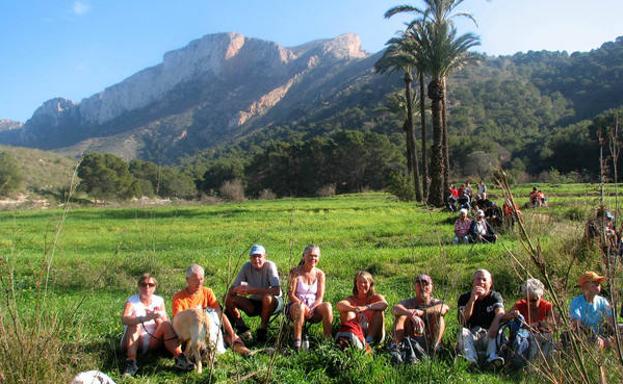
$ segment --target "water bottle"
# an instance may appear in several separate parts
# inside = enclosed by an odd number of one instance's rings
[[[305,335],[301,346],[301,349],[305,351],[309,350],[309,339],[307,335]]]

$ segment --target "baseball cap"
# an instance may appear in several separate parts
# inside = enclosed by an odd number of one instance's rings
[[[263,246],[258,244],[254,244],[251,248],[249,252],[249,256],[255,255],[257,254],[266,255],[266,251],[264,247]]]
[[[607,280],[607,278],[603,276],[601,276],[595,272],[593,271],[587,271],[581,275],[578,279],[578,286],[582,286],[586,283],[591,282],[601,283]]]
[[[484,211],[479,209],[477,212],[477,217],[482,217],[480,216],[484,217],[485,215]]]

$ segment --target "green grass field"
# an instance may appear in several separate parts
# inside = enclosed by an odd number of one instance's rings
[[[135,292],[136,278],[145,271],[153,272],[159,280],[158,294],[164,297],[170,314],[171,295],[184,286],[184,269],[194,261],[206,268],[206,283],[220,298],[246,256],[247,248],[254,242],[264,244],[283,277],[298,261],[305,244],[316,243],[321,247],[322,254],[319,266],[328,276],[325,300],[335,303],[350,294],[354,273],[361,268],[372,272],[376,279],[377,291],[385,295],[390,305],[411,295],[411,280],[415,273],[426,272],[433,276],[437,296],[451,304],[445,340],[448,346],[454,346],[457,327],[455,303],[459,293],[468,289],[472,272],[477,268],[488,268],[494,273],[496,288],[502,292],[509,308],[517,297],[521,271],[512,263],[509,251],[520,255],[523,251],[514,233],[505,233],[496,245],[451,246],[454,215],[398,201],[382,192],[313,199],[287,199],[201,206],[196,205],[153,208],[71,208],[64,219],[60,209],[0,212],[2,274],[14,269],[14,282],[4,277],[2,295],[10,299],[13,286],[21,318],[26,321],[38,318],[32,311],[44,311],[64,325],[60,341],[63,346],[61,371],[68,376],[82,370],[99,369],[111,375],[117,382],[170,383],[236,382],[246,378],[248,382],[296,383],[301,382],[341,383],[404,382],[500,383],[540,381],[534,376],[469,372],[464,363],[447,356],[436,361],[408,367],[392,367],[386,353],[380,350],[371,357],[338,351],[327,345],[316,345],[312,351],[297,354],[285,353],[273,357],[260,353],[245,360],[228,352],[220,358],[214,370],[201,376],[174,371],[172,358],[152,358],[139,360],[140,374],[134,379],[120,378],[119,370],[124,360],[117,352],[122,327],[120,314],[127,297]],[[549,198],[550,208],[525,211],[529,229],[540,237],[545,252],[557,252],[562,237],[581,237],[584,219],[598,205],[598,188],[590,185],[541,186]],[[570,271],[591,267],[592,258],[579,258]],[[43,300],[42,289],[46,282],[45,260],[52,260],[47,293]],[[0,311],[6,315],[11,300],[1,300]],[[527,196],[530,185],[514,190],[518,196]],[[275,337],[279,327],[275,320],[270,332]],[[386,330],[391,331],[392,319],[388,312]],[[312,334],[320,336],[320,326],[313,326]],[[500,202],[501,191],[491,190]],[[607,201],[614,205],[614,196]]]

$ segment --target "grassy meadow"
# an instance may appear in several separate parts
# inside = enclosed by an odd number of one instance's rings
[[[9,369],[17,364],[26,371],[30,360],[53,359],[43,382],[60,382],[83,370],[100,369],[120,383],[299,382],[339,383],[408,382],[495,383],[540,382],[538,375],[481,373],[468,370],[466,364],[447,356],[415,366],[392,367],[386,352],[378,351],[371,357],[352,352],[343,353],[319,342],[320,326],[312,326],[312,351],[294,354],[289,351],[272,356],[261,352],[245,360],[228,352],[220,357],[214,370],[199,375],[174,371],[172,358],[139,358],[139,375],[131,379],[119,377],[124,359],[117,350],[123,328],[119,317],[126,298],[136,292],[136,278],[145,271],[153,272],[160,283],[155,293],[165,298],[169,315],[172,294],[185,286],[184,270],[193,261],[206,268],[206,283],[220,298],[246,258],[248,247],[255,242],[263,244],[283,277],[299,260],[302,249],[310,242],[321,246],[320,268],[328,274],[326,300],[334,304],[351,293],[354,273],[363,268],[375,275],[377,291],[385,295],[391,305],[411,295],[411,281],[415,273],[428,272],[434,279],[436,296],[446,300],[451,306],[445,340],[449,348],[455,345],[457,327],[456,302],[458,295],[469,288],[471,273],[478,267],[492,270],[496,288],[502,292],[508,309],[519,294],[519,286],[525,273],[508,252],[525,261],[524,250],[514,232],[504,232],[496,245],[451,245],[455,215],[396,200],[385,193],[367,193],[326,198],[265,200],[211,205],[186,205],[159,207],[83,208],[8,211],[0,212],[1,291],[0,318],[6,329],[21,329],[21,337],[41,326],[48,335],[21,353],[0,348],[0,368],[10,383]],[[597,185],[540,185],[549,198],[550,207],[524,211],[528,231],[536,237],[551,261],[554,276],[565,298],[578,293],[574,288],[576,272],[597,267],[595,252],[580,247],[585,220],[600,202]],[[516,201],[525,202],[531,185],[515,188]],[[270,335],[277,337],[279,320],[271,325]],[[490,189],[490,193],[501,204],[501,191]],[[386,328],[389,334],[393,321],[387,312]],[[46,354],[33,359],[20,357]],[[614,196],[606,199],[614,207]]]

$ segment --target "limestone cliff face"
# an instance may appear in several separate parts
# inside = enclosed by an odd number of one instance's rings
[[[23,125],[23,123],[16,121],[8,119],[0,119],[0,131],[10,130],[17,129],[21,128]]]
[[[275,43],[246,37],[238,33],[219,33],[205,36],[191,42],[187,46],[164,54],[162,63],[143,70],[112,86],[75,104],[69,100],[58,98],[46,101],[25,124],[18,134],[4,132],[0,137],[0,142],[44,148],[53,148],[74,146],[82,148],[81,142],[96,143],[106,137],[106,148],[112,148],[119,137],[131,137],[136,144],[133,148],[144,148],[142,140],[153,142],[161,140],[191,150],[212,145],[230,136],[279,105],[292,92],[301,92],[300,84],[309,80],[320,67],[323,74],[368,56],[361,48],[359,37],[353,34],[345,34],[332,39],[314,41],[300,46],[288,48]],[[127,146],[120,142],[119,147]]]

